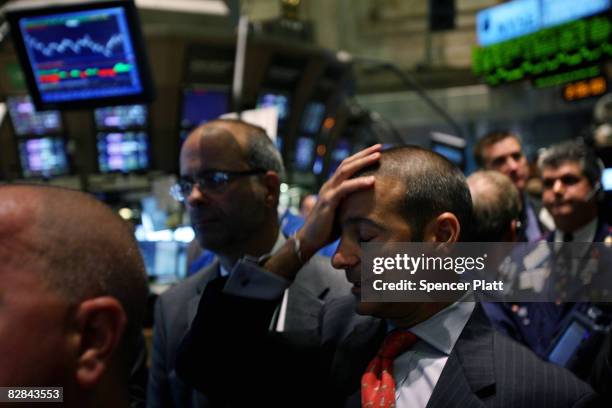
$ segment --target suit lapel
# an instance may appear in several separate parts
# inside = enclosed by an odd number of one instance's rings
[[[196,285],[196,293],[189,299],[186,310],[187,314],[187,318],[188,326],[190,327],[192,322],[196,315],[201,295],[204,289],[208,283],[219,276],[219,263],[220,262],[216,261],[203,269],[201,278]]]
[[[331,378],[334,384],[334,388],[338,389],[342,395],[348,396],[360,390],[361,376],[376,353],[386,334],[386,323],[382,320],[373,318],[356,325],[349,335],[340,343],[336,350],[331,369]]]
[[[445,366],[428,403],[427,408],[441,408],[450,406],[473,407],[484,407],[484,403],[480,399],[493,395],[495,390],[493,334],[480,305],[478,303],[473,313],[461,334]]]

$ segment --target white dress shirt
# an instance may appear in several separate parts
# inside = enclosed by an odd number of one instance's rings
[[[597,232],[598,219],[596,216],[593,220],[577,230],[572,233],[573,237],[571,242],[593,242],[594,239]],[[564,232],[558,229],[555,231],[554,242],[564,242],[563,238]]]
[[[443,369],[454,346],[475,307],[472,294],[468,293],[459,301],[445,308],[430,318],[416,325],[408,330],[417,336],[419,340],[407,351],[403,353],[395,359],[393,367],[393,374],[396,386],[396,408],[425,408],[441,375]]]

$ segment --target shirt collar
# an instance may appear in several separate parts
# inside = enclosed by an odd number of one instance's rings
[[[428,319],[410,328],[409,331],[416,335],[420,340],[425,342],[439,351],[446,355],[450,355],[453,348],[471,315],[475,307],[472,293],[468,292],[456,302],[443,309]]]
[[[598,219],[596,216],[593,220],[577,230],[572,233],[573,237],[572,242],[593,242],[597,231]],[[563,242],[564,231],[557,229],[555,232],[555,242]]]
[[[283,233],[279,230],[277,237],[277,239],[274,245],[269,253],[273,253],[280,249],[284,244],[286,241],[286,239]],[[221,277],[227,277],[230,275],[230,271],[227,270],[224,266],[220,265],[220,268],[219,273]]]

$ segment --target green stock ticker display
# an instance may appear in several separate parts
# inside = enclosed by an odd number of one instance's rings
[[[583,67],[593,66],[612,57],[612,45],[610,41],[612,34],[612,22],[609,14],[605,14],[545,29],[534,33],[486,47],[475,47],[473,51],[473,72],[478,76],[482,76],[487,84],[494,86],[530,78],[545,77],[550,77],[565,71],[573,71]],[[555,80],[551,80],[548,86],[556,85],[560,77]],[[569,81],[584,78],[568,78]],[[574,76],[588,73],[584,71]],[[538,86],[546,86],[542,83]]]

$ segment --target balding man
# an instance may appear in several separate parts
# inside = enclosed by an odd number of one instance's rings
[[[175,369],[175,361],[179,346],[195,315],[203,292],[209,283],[243,273],[243,265],[237,261],[247,255],[252,262],[263,262],[271,252],[287,244],[298,250],[296,239],[282,235],[277,211],[280,191],[280,179],[284,171],[281,155],[263,129],[238,120],[215,120],[199,127],[189,135],[182,148],[180,158],[180,180],[173,190],[175,198],[184,203],[189,213],[200,246],[215,253],[217,261],[162,295],[157,301],[154,328],[154,342],[147,400],[148,407],[198,407],[211,405],[206,396],[191,389],[178,378]],[[285,293],[268,326],[273,330],[291,333],[299,329],[316,327],[318,312],[324,302],[341,294],[348,294],[349,287],[342,273],[331,268],[327,259],[316,255],[303,268],[301,275]],[[247,373],[239,368],[235,377],[227,381],[245,382]],[[249,336],[245,334],[245,346],[248,346]]]
[[[135,356],[140,350],[135,346],[140,335],[148,291],[143,263],[129,227],[105,205],[82,193],[57,188],[34,186],[0,186],[0,193],[0,329],[0,387],[63,387],[64,407],[129,407],[128,383]]]
[[[467,183],[471,194],[473,205],[472,240],[480,242],[512,242],[516,240],[518,222],[521,210],[521,201],[519,193],[513,184],[510,178],[496,171],[486,170],[481,170],[474,173],[467,178]]]

